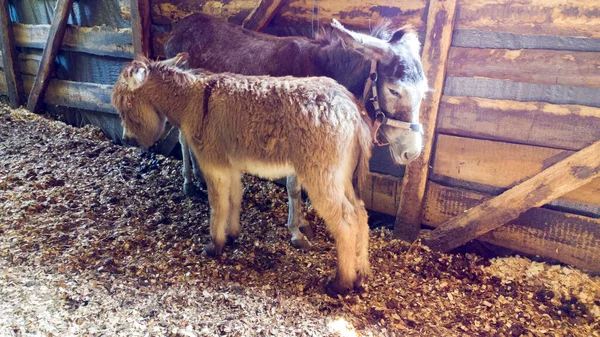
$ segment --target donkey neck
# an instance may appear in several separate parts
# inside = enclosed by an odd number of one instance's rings
[[[361,54],[349,49],[345,49],[340,45],[332,44],[319,48],[316,54],[315,61],[316,66],[320,71],[322,75],[332,78],[345,87],[357,97],[361,98],[370,69],[370,60],[366,60]]]

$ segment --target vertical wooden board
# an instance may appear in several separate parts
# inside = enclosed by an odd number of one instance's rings
[[[237,24],[241,24],[246,17],[259,5],[261,0],[241,0],[227,1],[205,0],[153,0],[151,4],[151,9],[152,23],[162,25],[170,24],[194,13],[203,13],[229,20]]]
[[[342,23],[356,29],[367,30],[373,27],[380,19],[389,19],[398,27],[405,24],[411,24],[420,30],[424,27],[428,0],[407,0],[397,3],[381,0],[371,0],[367,1],[357,0],[336,1],[332,0],[325,0],[312,2],[303,0],[287,0],[272,23],[281,26],[290,26],[309,25],[314,21],[315,31],[319,29],[317,21],[323,26],[333,18],[337,19]]]
[[[255,9],[244,21],[242,25],[243,27],[248,29],[257,31],[262,32],[265,28],[271,21],[283,4],[285,2],[282,0],[261,0],[259,5]]]
[[[524,181],[573,154],[573,151],[561,150],[557,149],[483,140],[443,135],[439,135],[437,144],[435,157],[433,161],[433,174],[439,179],[451,181],[453,180],[469,182],[481,185],[502,188],[510,188]],[[600,205],[600,179],[595,179],[590,183],[561,197],[561,199],[591,205]]]
[[[585,52],[527,49],[518,50],[470,48],[452,47],[449,54],[447,76],[464,77],[481,77],[531,83],[547,84],[567,86],[581,86],[595,88],[600,88],[600,57],[598,53],[592,52]]]
[[[600,38],[600,2],[585,0],[524,0],[520,1],[508,0],[460,0],[456,25],[456,29],[482,30],[512,33],[526,35],[549,35]]]
[[[600,138],[600,108],[577,105],[558,105],[541,102],[523,102],[459,96],[443,96],[440,105],[440,110],[438,119],[437,132],[447,134],[503,141],[571,150],[579,150],[591,144]]]
[[[526,253],[547,257],[585,269],[595,271],[600,271],[600,219],[596,219],[539,208],[533,208],[507,224],[479,237],[478,240],[487,242]],[[457,188],[442,186],[430,181],[424,207],[423,223],[435,227],[444,222],[493,197],[488,195]]]
[[[407,165],[404,177],[399,205],[396,216],[395,227],[395,232],[397,236],[405,240],[412,241],[417,237],[421,223],[421,210],[429,169],[429,164],[433,147],[438,110],[444,83],[448,53],[450,48],[454,23],[454,18],[456,10],[456,0],[443,1],[433,0],[429,4],[426,38],[423,50],[423,68],[431,86],[436,90],[423,104],[420,119],[424,126],[424,145],[422,153],[415,161]]]
[[[15,38],[9,12],[9,7],[8,0],[2,0],[0,3],[0,28],[2,35],[0,42],[0,47],[3,58],[2,62],[10,105],[13,109],[19,107],[24,98],[24,91],[17,56],[17,52],[15,44]]]
[[[151,57],[151,47],[150,28],[151,24],[150,13],[150,0],[131,0],[131,15],[132,37],[132,42],[135,56]]]
[[[508,222],[516,219],[519,215],[533,207],[539,207],[600,177],[600,140],[591,145],[569,156],[523,182],[511,188],[499,195],[476,206],[464,213],[443,223],[435,230],[424,235],[421,240],[433,249],[444,251],[448,251],[503,225]]]
[[[393,176],[386,175],[375,173],[369,173],[364,186],[361,192],[361,197],[368,209],[378,212],[390,215],[395,215],[399,199],[399,194],[401,186],[401,179]]]
[[[42,55],[42,60],[32,89],[29,96],[27,109],[32,112],[37,112],[40,106],[43,101],[46,90],[50,81],[50,75],[57,53],[60,48],[67,24],[68,15],[72,7],[73,0],[57,0],[52,23],[50,29],[46,46]]]

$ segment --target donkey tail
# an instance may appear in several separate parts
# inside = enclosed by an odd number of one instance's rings
[[[361,199],[361,189],[364,185],[369,168],[369,162],[371,157],[373,144],[371,133],[371,128],[365,119],[361,118],[357,124],[357,134],[356,134],[358,145],[358,160],[353,175],[353,187],[358,198]]]

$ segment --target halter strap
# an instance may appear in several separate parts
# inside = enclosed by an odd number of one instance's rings
[[[372,59],[371,63],[370,72],[363,91],[363,103],[364,105],[368,99],[372,102],[375,114],[375,118],[373,124],[374,130],[373,141],[380,146],[384,146],[389,144],[389,140],[381,141],[379,135],[380,127],[384,125],[409,131],[423,133],[423,129],[422,124],[406,122],[390,118],[387,117],[380,107],[377,89],[377,61]],[[368,98],[369,90],[371,91],[371,99]]]

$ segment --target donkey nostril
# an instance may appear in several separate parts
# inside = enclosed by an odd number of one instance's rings
[[[409,161],[409,152],[403,152],[401,155],[401,159],[405,161]]]
[[[406,151],[401,154],[401,159],[405,161],[407,163],[414,161],[420,154],[420,152],[414,152]]]

